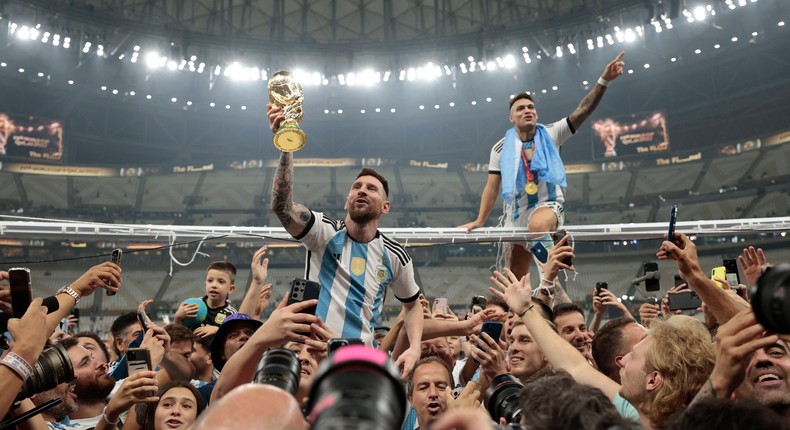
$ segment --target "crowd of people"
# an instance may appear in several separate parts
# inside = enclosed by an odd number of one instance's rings
[[[283,151],[273,182],[271,208],[287,232],[307,250],[305,279],[295,283],[270,314],[264,312],[272,298],[266,245],[255,251],[251,261],[252,282],[236,308],[236,267],[226,260],[208,265],[201,299],[186,299],[175,311],[171,325],[151,321],[145,310],[153,301],[142,298],[138,309],[117,317],[106,340],[93,333],[62,333],[55,328],[82,299],[101,289],[116,292],[123,287],[122,267],[112,262],[99,264],[49,298],[34,298],[21,318],[8,318],[9,347],[0,361],[0,410],[20,428],[91,429],[193,429],[242,428],[285,429],[492,429],[497,427],[543,429],[785,428],[790,411],[790,348],[786,334],[769,332],[758,322],[747,295],[738,295],[724,279],[708,279],[700,265],[695,244],[681,232],[666,238],[655,256],[684,279],[657,304],[645,303],[636,319],[606,288],[592,288],[594,314],[590,328],[583,308],[569,298],[557,279],[561,271],[573,271],[574,251],[568,236],[554,238],[544,233],[562,227],[562,179],[549,159],[541,169],[535,157],[556,157],[540,146],[557,146],[577,128],[599,102],[608,83],[622,73],[622,53],[607,66],[594,88],[569,117],[554,124],[550,132],[539,127],[533,99],[518,95],[510,105],[514,130],[491,153],[514,155],[508,163],[502,158],[502,175],[509,168],[508,179],[496,180],[481,205],[481,218],[464,227],[470,230],[482,226],[500,184],[512,209],[509,222],[528,229],[545,254],[538,259],[540,279],[534,281],[527,272],[531,259],[526,244],[514,247],[510,268],[492,272],[487,297],[469,297],[469,311],[459,318],[441,297],[416,283],[412,259],[405,248],[378,230],[379,220],[390,208],[388,180],[371,168],[363,168],[353,182],[345,201],[346,217],[338,220],[294,202],[294,154]],[[750,247],[739,258],[748,288],[757,285],[768,263],[762,249]],[[700,319],[669,310],[669,296],[693,289],[701,300]],[[401,312],[390,328],[378,326],[387,289],[401,302]],[[7,272],[0,272],[0,306],[5,314],[13,312]],[[272,132],[284,121],[281,107],[267,107]],[[609,308],[618,308],[622,316],[606,320]],[[516,137],[529,146],[529,153],[514,144]]]

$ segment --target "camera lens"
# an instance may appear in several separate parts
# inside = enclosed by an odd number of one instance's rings
[[[384,352],[358,345],[351,345],[340,349],[326,359],[315,379],[311,390],[308,419],[313,430],[367,429],[376,430],[399,430],[405,416],[406,406],[406,395],[397,370]]]
[[[498,422],[503,417],[507,423],[519,423],[521,418],[522,413],[519,401],[519,397],[522,387],[522,385],[518,379],[509,374],[503,374],[495,377],[492,381],[491,386],[487,389],[484,397],[486,408],[493,419]]]
[[[71,381],[75,378],[73,366],[68,356],[65,348],[60,344],[53,344],[43,350],[33,367],[33,371],[29,378],[24,381],[16,400],[24,399],[38,393],[55,388],[58,384]]]
[[[785,334],[790,333],[790,318],[786,317],[790,314],[790,292],[788,288],[790,284],[790,265],[783,264],[778,266],[767,267],[757,283],[757,288],[751,301],[755,315],[760,324],[770,332]]]
[[[294,395],[298,388],[300,379],[301,365],[297,355],[292,351],[285,349],[270,349],[262,356],[255,374],[254,383],[272,385],[280,388]]]

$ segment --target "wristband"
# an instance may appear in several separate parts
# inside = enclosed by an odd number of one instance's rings
[[[597,84],[602,86],[607,88],[610,81],[607,80],[602,77],[599,77]]]
[[[23,358],[17,354],[13,352],[9,351],[5,357],[0,362],[1,365],[5,365],[21,378],[24,382],[28,379],[33,372],[32,366]]]
[[[517,314],[517,316],[520,318],[518,319],[523,319],[523,318],[528,311],[532,309],[535,305],[534,303],[531,303],[530,306],[525,309],[521,314]]]
[[[116,426],[119,424],[120,420],[120,416],[116,418],[114,422],[110,420],[106,413],[107,406],[105,406],[102,412],[101,416],[107,423],[111,425]]]

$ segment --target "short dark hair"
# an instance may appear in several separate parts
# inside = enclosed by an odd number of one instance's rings
[[[105,361],[109,362],[110,358],[109,351],[108,351],[104,342],[97,334],[90,332],[81,332],[74,335],[73,337],[77,339],[82,338],[90,338],[94,340],[98,345],[105,357]]]
[[[504,309],[505,313],[510,311],[510,309],[506,302],[499,296],[495,294],[492,294],[487,297],[486,306],[487,307],[491,305],[494,305]]]
[[[69,337],[60,340],[57,343],[63,346],[67,351],[72,348],[78,345],[79,345],[78,339],[75,337]]]
[[[110,331],[112,335],[113,339],[113,348],[116,354],[120,354],[120,352],[115,345],[115,339],[120,338],[125,330],[129,327],[133,325],[138,322],[137,313],[135,312],[130,312],[119,315],[112,323]]]
[[[171,339],[171,343],[185,341],[189,341],[194,344],[197,337],[190,329],[183,325],[179,324],[169,324],[163,327]]]
[[[530,427],[549,430],[570,429],[601,430],[610,428],[635,429],[637,425],[620,416],[611,400],[598,388],[576,382],[568,372],[545,367],[528,379],[519,397],[519,404]]]
[[[632,323],[636,323],[634,319],[627,317],[618,317],[609,321],[595,333],[592,343],[592,356],[599,370],[611,379],[619,383],[619,368],[615,362],[615,357],[619,356],[623,356],[629,352],[626,348],[623,332],[624,327]]]
[[[375,170],[371,168],[367,167],[363,167],[356,177],[355,180],[363,176],[371,176],[375,178],[381,182],[385,192],[385,196],[389,197],[389,190],[388,181],[379,173]]]
[[[537,304],[544,318],[545,319],[550,322],[553,322],[554,317],[554,313],[550,306],[541,299],[536,297],[532,297],[532,303]]]
[[[735,401],[728,399],[709,398],[700,401],[677,413],[670,419],[665,428],[669,428],[681,430],[706,428],[726,430],[745,429],[786,429],[790,428],[784,421],[783,417],[773,410],[754,401]]]
[[[235,284],[235,279],[237,271],[235,265],[229,262],[225,261],[216,261],[211,263],[210,263],[207,269],[207,273],[210,270],[217,270],[228,274],[230,277],[231,284]]]
[[[205,351],[210,351],[211,344],[214,338],[214,334],[204,337],[195,336],[194,344],[196,345],[198,344],[202,346]]]
[[[406,390],[407,396],[410,395],[414,387],[414,376],[418,368],[422,366],[427,364],[434,363],[441,365],[447,372],[451,389],[453,382],[452,370],[449,366],[448,363],[443,360],[437,356],[432,355],[421,359],[415,364],[412,370],[409,374],[406,381]]]
[[[533,102],[534,104],[534,100],[531,95],[527,92],[522,92],[517,94],[510,100],[509,105],[509,109],[512,109],[513,104],[517,101],[523,99],[527,99]]]
[[[568,313],[574,312],[578,312],[580,314],[584,317],[584,313],[582,309],[577,305],[573,303],[560,303],[554,306],[553,313],[553,321],[556,325],[556,318]]]

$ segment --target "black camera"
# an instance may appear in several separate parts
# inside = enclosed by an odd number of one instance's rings
[[[308,407],[308,420],[313,430],[346,429],[346,430],[359,429],[396,430],[400,429],[406,412],[406,394],[397,369],[385,352],[360,345],[350,345],[339,349],[328,357],[321,366],[312,385]]]
[[[301,365],[298,356],[291,350],[279,348],[281,349],[270,349],[263,355],[256,370],[254,379],[254,383],[271,385],[282,389],[294,396],[297,391],[299,386],[301,370]]]
[[[777,266],[768,266],[757,282],[757,287],[751,299],[753,310],[758,321],[767,331],[782,334],[790,334],[790,284],[790,264],[784,264]]]
[[[69,382],[75,379],[74,370],[65,348],[60,344],[52,344],[45,348],[40,355],[39,358],[33,366],[33,371],[29,377],[25,380],[17,396],[16,400],[21,400],[31,396],[54,388],[61,383]]]
[[[522,412],[519,402],[519,397],[523,386],[519,380],[510,374],[502,374],[493,378],[491,386],[486,391],[484,397],[484,403],[489,413],[495,422],[499,422],[501,418],[505,418],[506,423],[520,423]]]

